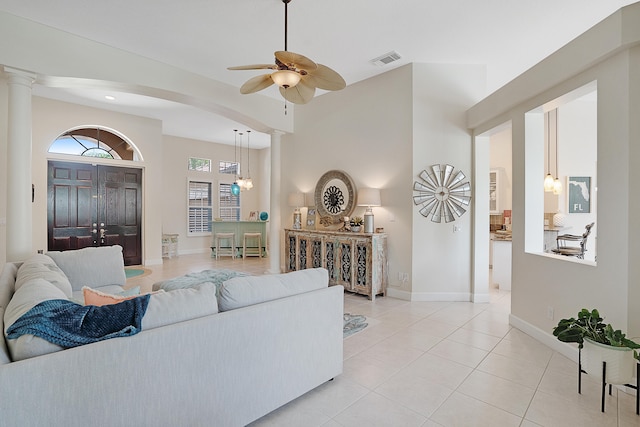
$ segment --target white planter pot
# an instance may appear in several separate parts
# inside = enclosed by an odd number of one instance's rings
[[[606,382],[609,384],[626,384],[631,382],[633,378],[633,369],[634,365],[633,350],[625,347],[615,347],[595,342],[585,337],[581,357],[582,368],[590,375],[598,380],[602,380],[602,361],[606,362]]]

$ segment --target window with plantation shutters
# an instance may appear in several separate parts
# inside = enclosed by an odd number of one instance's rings
[[[206,233],[211,231],[212,211],[212,185],[210,182],[194,181],[189,181],[188,192],[188,229],[189,233]]]
[[[220,183],[219,188],[219,217],[224,221],[240,221],[240,196],[233,195],[231,191],[231,184],[225,183]]]

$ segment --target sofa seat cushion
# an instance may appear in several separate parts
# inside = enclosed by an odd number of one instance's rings
[[[68,278],[74,291],[80,291],[84,285],[93,288],[109,285],[117,285],[124,286],[126,282],[126,277],[124,269],[124,261],[122,251],[122,247],[118,245],[113,246],[89,247],[77,250],[73,250],[58,252],[53,251],[47,253],[55,262],[65,274]]]
[[[152,292],[146,314],[142,320],[142,326],[143,330],[148,330],[179,322],[185,321],[218,313],[218,306],[216,296],[216,286],[210,283],[206,283],[191,288],[179,289],[166,292]]]
[[[67,299],[66,295],[57,287],[44,279],[36,278],[25,283],[15,292],[4,313],[4,333],[6,338],[6,330],[12,325],[24,314],[36,305],[46,300],[53,299]],[[33,335],[23,335],[16,339],[6,339],[7,344],[13,361],[17,361],[62,350],[64,348]]]
[[[224,282],[219,292],[218,303],[220,311],[225,311],[276,299],[323,288],[328,287],[328,271],[323,268],[301,270],[283,274],[256,276],[237,277]]]
[[[26,283],[34,279],[41,278],[51,283],[63,292],[68,299],[72,296],[72,288],[69,280],[64,273],[49,256],[41,254],[35,254],[24,261],[18,270],[16,277],[15,290],[17,290]]]

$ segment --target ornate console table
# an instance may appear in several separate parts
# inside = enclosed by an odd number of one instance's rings
[[[378,294],[385,295],[388,282],[387,249],[387,236],[383,233],[371,234],[348,232],[285,229],[285,263],[287,272],[311,268],[324,267],[329,271],[329,285],[343,285],[348,291],[366,295],[373,301]]]

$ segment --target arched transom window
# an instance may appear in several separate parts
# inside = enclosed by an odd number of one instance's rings
[[[53,142],[48,151],[51,153],[66,154],[79,156],[127,160],[138,160],[134,148],[126,140],[112,132],[100,128],[88,127],[86,128],[80,128],[71,130],[62,134]]]

